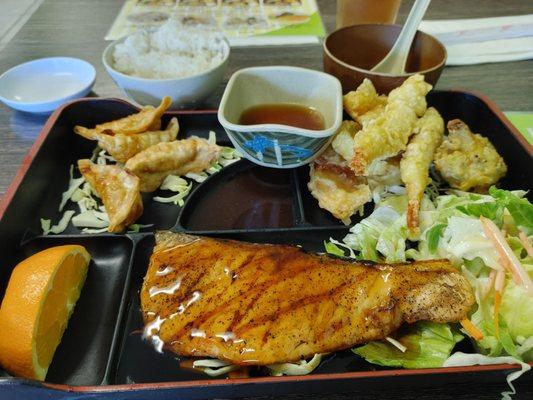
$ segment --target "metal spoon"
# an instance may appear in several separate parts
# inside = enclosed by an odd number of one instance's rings
[[[376,65],[370,70],[374,72],[396,74],[401,74],[405,73],[405,66],[413,40],[419,25],[429,5],[431,0],[416,0],[402,29],[394,45],[387,55]]]

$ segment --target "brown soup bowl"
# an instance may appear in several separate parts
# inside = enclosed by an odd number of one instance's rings
[[[419,73],[424,75],[426,81],[434,86],[438,80],[445,65],[447,54],[444,45],[433,37],[421,31],[417,31],[406,65],[406,73],[401,75],[371,72],[370,69],[383,59],[393,46],[400,33],[402,27],[398,25],[372,24],[346,26],[333,32],[325,38],[323,45],[323,55],[324,71],[340,79],[344,93],[354,90],[362,83],[365,78],[370,79],[380,94],[387,94],[393,89],[399,86],[410,76]]]

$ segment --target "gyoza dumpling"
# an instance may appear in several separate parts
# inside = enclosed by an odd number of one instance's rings
[[[131,158],[126,163],[125,168],[140,178],[140,190],[143,192],[151,192],[157,189],[168,175],[184,175],[190,172],[197,173],[201,172],[208,168],[218,159],[220,151],[220,147],[214,144],[210,144],[207,140],[196,137],[192,137],[187,139],[157,144],[150,147]]]
[[[111,135],[120,134],[134,134],[161,129],[161,117],[171,104],[172,102],[170,97],[166,96],[162,100],[161,104],[156,108],[149,106],[143,107],[139,112],[117,120],[104,123],[98,125],[93,129],[86,128],[81,126],[76,126],[75,130],[77,133],[87,137],[94,133],[103,133]]]
[[[124,163],[131,157],[153,145],[162,142],[167,142],[175,140],[179,130],[179,126],[177,118],[172,118],[166,130],[158,131],[149,131],[133,135],[129,134],[120,134],[110,135],[103,133],[99,133],[94,130],[80,129],[78,126],[74,128],[74,132],[90,140],[97,140],[100,147],[108,152],[118,162]]]
[[[97,192],[103,203],[109,218],[109,232],[117,233],[122,231],[128,226],[132,224],[143,213],[143,206],[139,188],[139,178],[128,171],[116,165],[100,165],[94,164],[88,159],[78,160],[78,166],[81,173],[93,188]]]

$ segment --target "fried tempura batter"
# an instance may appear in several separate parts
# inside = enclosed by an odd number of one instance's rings
[[[360,124],[354,121],[347,120],[342,122],[342,123],[335,135],[333,140],[331,146],[335,151],[337,153],[343,157],[345,161],[350,161],[353,157],[354,153],[353,142],[355,135],[359,132],[361,128]]]
[[[507,171],[507,167],[503,159],[486,137],[472,133],[467,125],[458,118],[447,123],[449,134],[436,152],[434,161],[437,170],[451,187],[466,191],[473,189],[477,191],[485,191],[505,175]]]
[[[118,166],[114,165],[100,165],[94,164],[88,159],[78,160],[78,166],[81,173],[98,194],[102,201],[109,218],[109,227],[107,231],[117,233],[122,232],[125,228],[133,223],[143,213],[143,206],[139,188],[139,178]]]
[[[310,179],[308,186],[311,193],[319,202],[319,206],[328,211],[335,217],[347,223],[350,217],[363,205],[371,200],[371,193],[365,177],[357,177],[342,158],[330,147],[310,165]]]
[[[363,125],[363,121],[368,121],[370,116],[377,117],[380,111],[382,111],[387,102],[387,97],[384,95],[378,95],[373,84],[369,79],[365,78],[362,84],[354,91],[352,91],[343,96],[343,102],[344,110],[356,121]],[[364,114],[368,114],[365,118]]]
[[[417,115],[423,115],[426,105],[425,96],[433,86],[425,82],[423,75],[412,75],[401,86],[391,91],[384,111],[382,115],[368,123],[354,138],[354,156],[349,164],[357,175],[368,175],[368,170],[372,162],[392,157],[405,149],[417,121]]]
[[[434,157],[435,151],[442,142],[444,131],[444,121],[436,109],[430,107],[423,116],[417,123],[415,130],[415,135],[412,137],[402,158],[400,164],[401,177],[406,187],[409,201],[407,212],[407,226],[413,234],[418,234],[420,204],[426,187],[429,182],[429,167]]]
[[[125,167],[130,171],[140,178],[140,190],[143,192],[151,192],[157,189],[168,175],[184,175],[188,173],[199,173],[210,167],[219,157],[220,147],[214,144],[210,144],[207,140],[196,137],[192,137],[187,139],[170,142],[156,144],[142,151],[127,161]]]
[[[171,104],[172,102],[171,98],[167,96],[162,99],[161,104],[156,108],[149,106],[143,107],[139,112],[117,120],[97,125],[94,129],[90,129],[80,126],[76,126],[75,129],[76,133],[86,137],[90,137],[96,133],[103,133],[111,135],[120,134],[135,134],[149,131],[153,131],[161,129],[161,117]]]
[[[124,163],[130,158],[151,146],[161,142],[167,142],[175,140],[179,130],[179,126],[177,118],[172,118],[166,130],[158,131],[149,131],[133,135],[129,134],[118,134],[110,135],[103,133],[99,133],[95,130],[81,129],[77,126],[74,130],[76,133],[90,140],[97,140],[100,147],[105,150],[118,162]]]
[[[401,157],[399,155],[385,160],[381,160],[374,162],[369,170],[369,174],[367,178],[370,187],[372,191],[383,189],[386,187],[391,186],[401,185],[400,168],[400,161]]]

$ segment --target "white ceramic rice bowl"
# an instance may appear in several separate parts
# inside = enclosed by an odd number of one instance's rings
[[[169,109],[192,108],[199,104],[217,89],[223,80],[226,69],[230,51],[230,47],[228,41],[224,39],[225,46],[227,46],[226,55],[221,63],[211,69],[200,74],[184,78],[158,79],[150,79],[127,75],[114,69],[114,50],[116,45],[124,42],[127,38],[123,38],[110,44],[104,51],[102,59],[104,65],[107,71],[113,80],[126,94],[131,99],[140,105],[149,105],[156,106],[160,104],[161,100],[164,96],[169,96],[172,100],[172,104]]]

